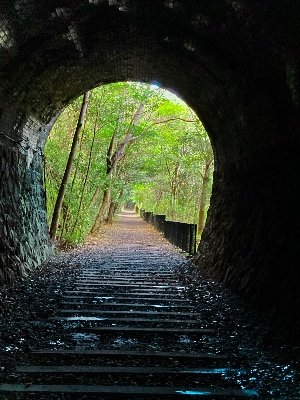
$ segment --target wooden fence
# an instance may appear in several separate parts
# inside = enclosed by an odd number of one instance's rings
[[[192,256],[196,253],[196,244],[197,224],[191,224],[174,221],[170,221],[166,220],[166,215],[154,214],[151,212],[140,209],[136,207],[136,212],[147,222],[153,225],[157,230],[161,232],[168,241],[188,254]]]

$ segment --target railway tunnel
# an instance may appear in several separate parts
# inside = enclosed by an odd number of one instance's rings
[[[258,1],[228,0],[212,1],[140,0],[42,0],[0,0],[0,173],[1,185],[0,210],[0,283],[12,282],[47,259],[52,251],[46,222],[43,186],[43,147],[55,119],[71,100],[88,90],[106,83],[130,80],[145,82],[158,82],[162,87],[176,92],[195,110],[209,134],[215,154],[214,184],[207,224],[196,257],[197,264],[212,277],[241,295],[248,305],[270,316],[277,325],[300,333],[299,312],[300,302],[298,268],[299,251],[296,234],[299,212],[297,171],[300,96],[299,83],[300,76],[299,29],[300,6],[297,0]]]

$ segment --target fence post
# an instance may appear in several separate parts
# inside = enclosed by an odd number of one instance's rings
[[[190,243],[189,254],[193,256],[196,252],[196,243],[197,225],[195,224],[190,224]]]
[[[155,215],[155,227],[161,232],[165,231],[164,230],[164,224],[166,219],[166,215]]]
[[[192,256],[196,253],[196,246],[197,224],[192,224],[183,223],[176,221],[166,221],[166,215],[157,215],[143,209],[139,209],[140,216],[148,223],[152,224],[157,230],[161,232],[168,241],[185,252]]]

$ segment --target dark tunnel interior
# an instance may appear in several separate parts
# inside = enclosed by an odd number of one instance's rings
[[[300,7],[298,1],[264,1],[222,0],[217,2],[189,0],[185,1],[159,0],[84,0],[2,1],[0,8],[0,174],[1,186],[0,209],[0,283],[11,282],[42,263],[52,253],[46,221],[42,176],[43,146],[56,117],[71,100],[87,90],[106,83],[129,80],[147,82],[158,81],[164,88],[174,90],[195,110],[210,136],[215,155],[214,185],[207,223],[196,259],[205,272],[239,294],[250,307],[270,316],[275,325],[300,333],[299,255],[297,232],[299,209],[297,193],[298,151],[300,116],[300,76],[299,27]]]

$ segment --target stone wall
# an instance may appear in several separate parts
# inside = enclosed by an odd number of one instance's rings
[[[284,151],[276,157],[271,157],[266,153],[264,159],[255,158],[255,163],[248,159],[247,170],[243,169],[244,160],[236,163],[223,164],[222,169],[215,171],[212,201],[206,228],[203,234],[196,259],[199,266],[211,277],[221,282],[243,298],[245,304],[256,310],[263,320],[271,322],[280,332],[298,341],[300,328],[299,263],[299,249],[296,238],[299,225],[299,205],[295,196],[297,184],[297,172],[296,149],[290,149],[287,156]]]
[[[28,153],[24,154],[15,146],[10,147],[7,143],[0,143],[0,188],[1,192],[0,197],[0,283],[13,281],[17,276],[25,276],[28,271],[42,263],[51,253],[51,248],[48,235],[48,228],[46,223],[45,206],[45,200],[42,182],[42,170],[41,155],[39,152],[31,153],[29,160]]]
[[[2,280],[11,278],[36,265],[49,254],[49,249],[41,179],[41,150],[53,118],[73,98],[98,85],[120,80],[155,81],[179,94],[198,114],[210,135],[215,155],[216,172],[211,206],[198,261],[207,272],[243,296],[249,305],[271,315],[280,324],[290,325],[300,336],[299,317],[299,252],[296,231],[299,226],[298,176],[300,108],[299,0],[279,0],[271,4],[266,0],[219,0],[217,6],[212,1],[134,0],[109,0],[79,1],[33,0],[29,3],[4,1],[0,13],[0,91],[1,195],[0,199]]]

